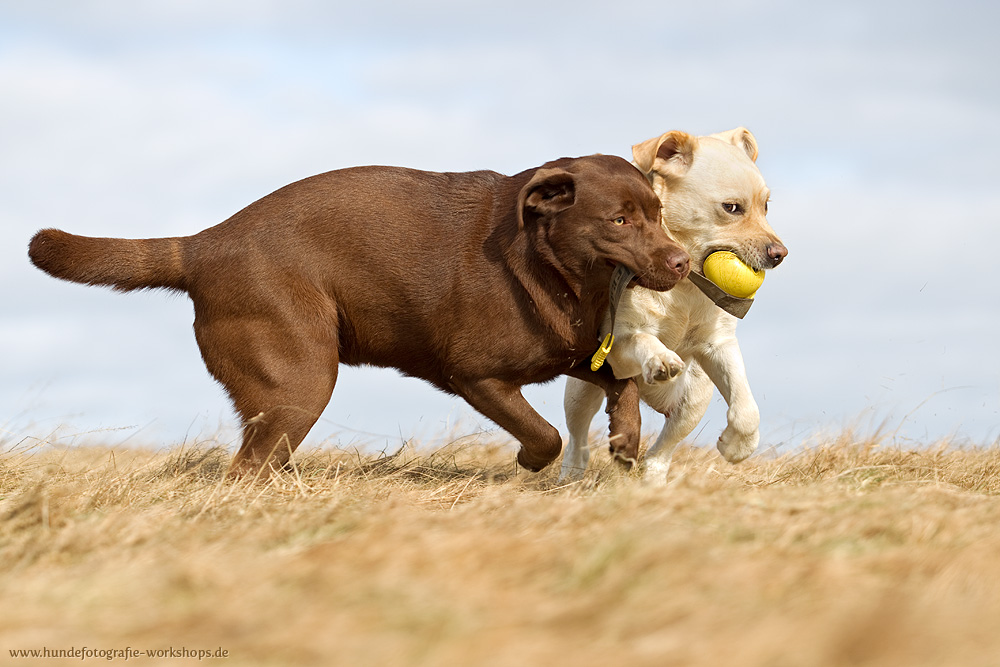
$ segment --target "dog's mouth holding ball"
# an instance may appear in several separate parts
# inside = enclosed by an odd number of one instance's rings
[[[710,256],[717,252],[726,252],[731,253],[737,257],[740,261],[754,271],[766,270],[771,267],[762,266],[758,266],[759,262],[753,260],[746,257],[744,253],[739,249],[727,246],[715,246],[708,249],[701,258],[698,264],[698,272],[704,276],[704,264]]]
[[[759,245],[755,244],[743,245],[740,248],[722,245],[712,246],[705,250],[698,263],[698,272],[704,275],[704,265],[710,256],[719,252],[731,253],[751,270],[755,272],[772,270],[781,264],[787,254],[787,250],[782,243],[768,240]]]
[[[709,255],[702,263],[703,274],[692,276],[692,280],[704,291],[708,287],[701,282],[710,283],[721,290],[724,294],[742,300],[752,300],[763,282],[765,275],[763,270],[755,270],[738,255],[730,251],[718,251]],[[719,296],[715,290],[709,288],[706,294],[722,307]]]

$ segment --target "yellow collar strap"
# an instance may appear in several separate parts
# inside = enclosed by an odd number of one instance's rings
[[[603,364],[612,347],[614,340],[614,325],[618,304],[627,286],[636,274],[626,267],[617,264],[610,281],[610,300],[611,330],[605,337],[599,348],[592,358],[590,367],[592,371],[597,371]]]

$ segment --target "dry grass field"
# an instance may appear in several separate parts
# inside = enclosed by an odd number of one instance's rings
[[[151,651],[129,660],[137,664],[333,665],[666,665],[810,666],[831,665],[955,666],[1000,665],[1000,449],[941,445],[909,450],[843,437],[784,456],[760,454],[737,466],[726,465],[713,449],[680,448],[665,489],[648,486],[608,465],[581,483],[559,487],[555,467],[536,476],[515,470],[511,447],[495,442],[456,443],[433,453],[405,449],[393,457],[317,449],[299,453],[294,471],[265,483],[238,485],[221,479],[230,454],[209,444],[152,451],[7,443],[0,460],[0,661],[7,665],[74,664],[69,658],[13,657],[20,650]],[[221,651],[228,657],[176,657],[180,651]],[[96,652],[85,663],[107,658]]]

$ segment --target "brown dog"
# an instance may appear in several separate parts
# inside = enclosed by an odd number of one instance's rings
[[[135,240],[82,237],[51,229],[41,231],[30,241],[31,262],[56,278],[123,289],[164,288],[188,292],[194,304],[196,338],[208,370],[226,388],[243,422],[243,441],[230,472],[241,474],[284,464],[311,428],[332,396],[339,363],[393,367],[461,397],[520,440],[519,464],[537,472],[559,455],[562,437],[522,397],[519,387],[565,374],[593,382],[608,394],[612,436],[631,447],[639,438],[638,392],[633,380],[616,380],[607,365],[595,374],[588,366],[609,301],[609,281],[615,264],[634,270],[640,286],[666,291],[688,274],[689,256],[660,229],[659,201],[643,175],[626,161],[609,155],[559,160],[508,178],[495,172],[433,173],[393,167],[359,167],[326,173],[291,184],[255,202],[226,221],[190,237]]]

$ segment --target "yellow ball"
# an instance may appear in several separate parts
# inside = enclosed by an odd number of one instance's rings
[[[703,269],[705,276],[729,295],[741,298],[752,298],[764,280],[765,275],[763,270],[755,271],[741,260],[737,255],[728,251],[718,251],[709,255],[704,262]]]

